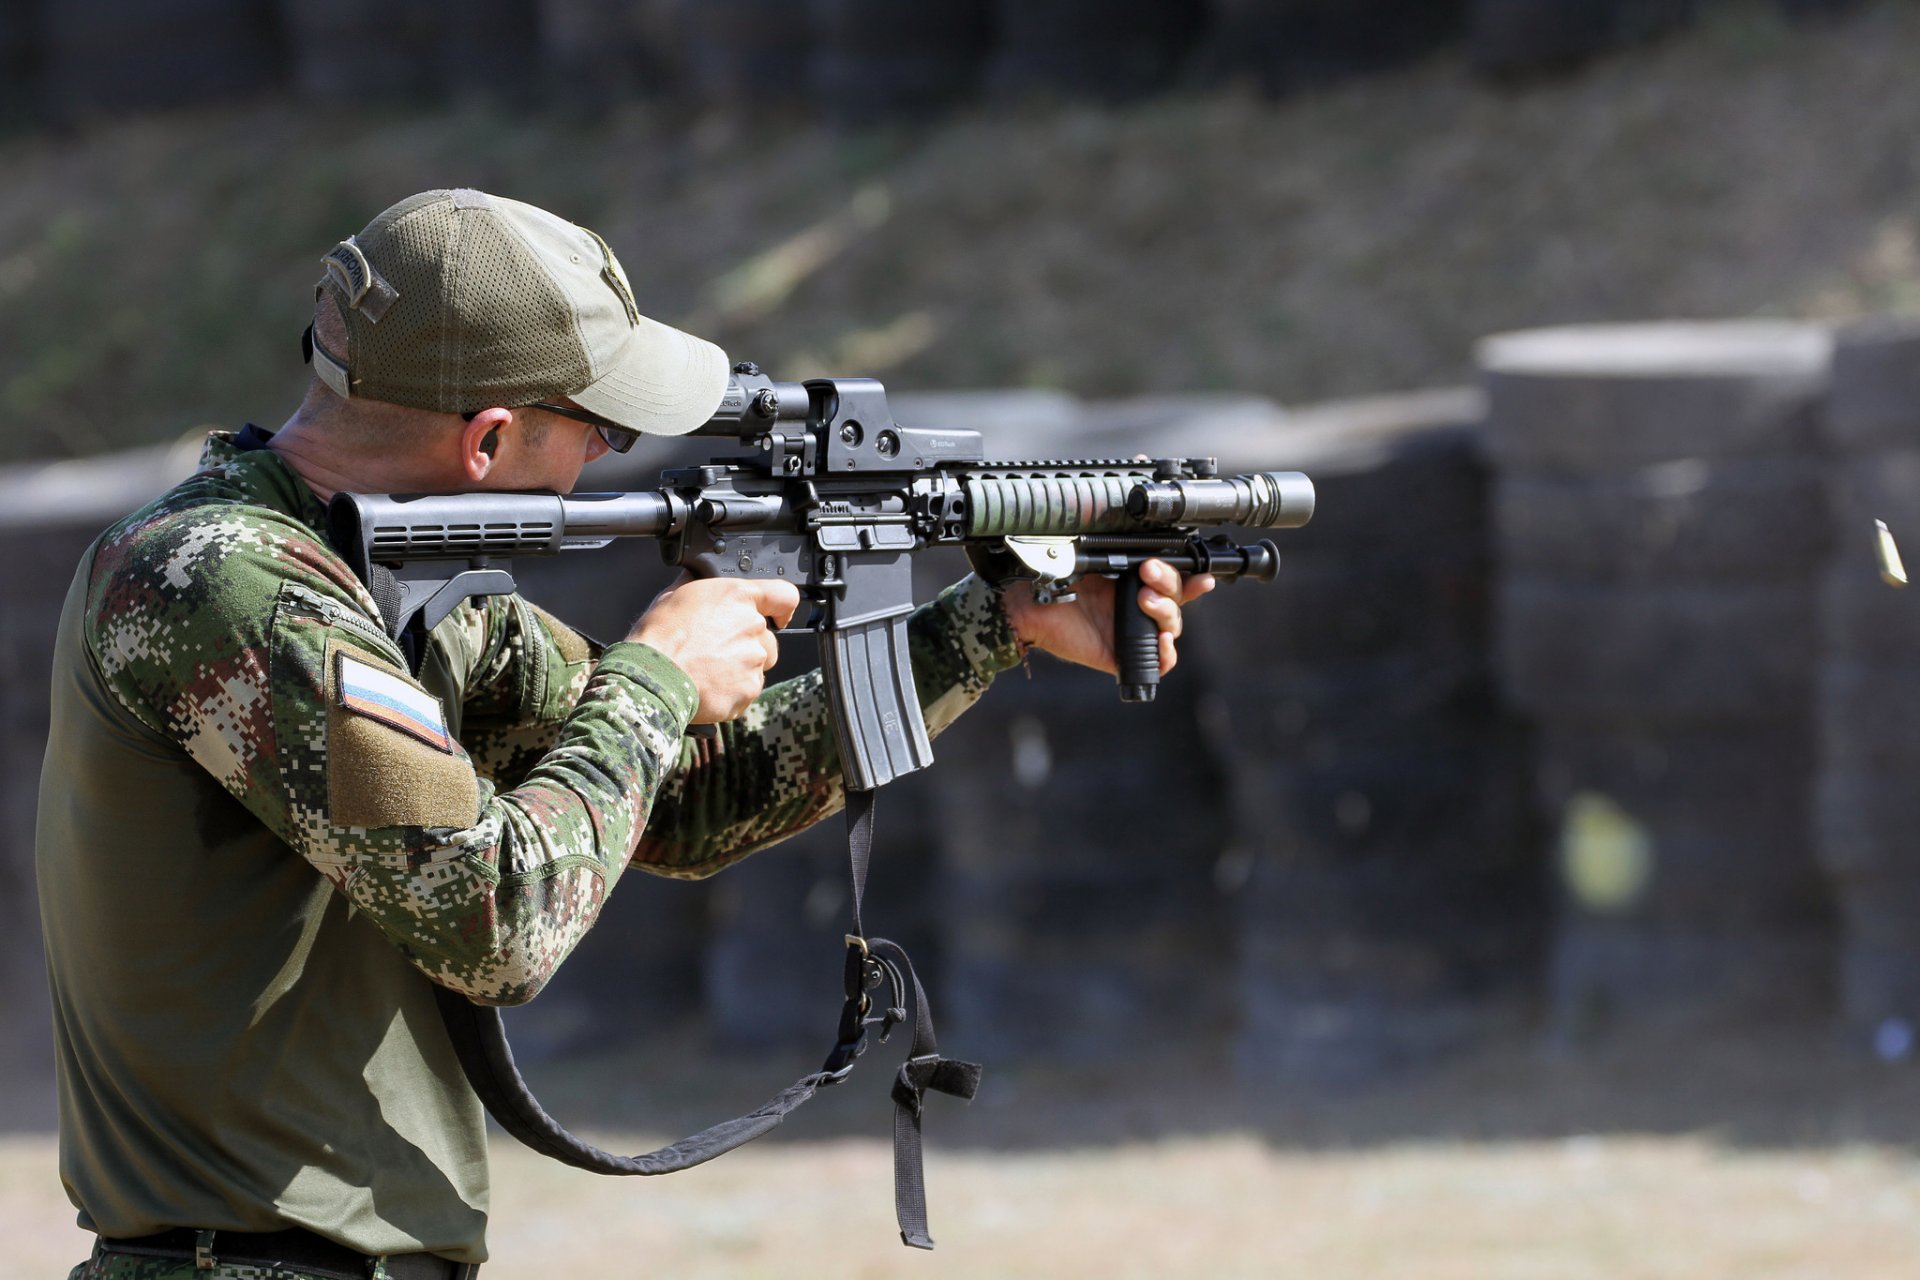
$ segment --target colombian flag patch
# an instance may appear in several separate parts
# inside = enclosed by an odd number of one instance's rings
[[[343,710],[381,722],[419,739],[444,752],[453,753],[454,747],[439,700],[420,688],[383,669],[353,657],[344,650],[338,650],[336,675],[339,704]]]

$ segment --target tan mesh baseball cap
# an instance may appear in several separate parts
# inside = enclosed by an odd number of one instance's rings
[[[347,326],[347,351],[329,352],[314,338],[315,374],[338,394],[450,413],[472,413],[494,405],[516,407],[563,396],[615,423],[649,434],[681,435],[708,421],[729,384],[728,360],[719,347],[641,315],[618,260],[599,235],[531,205],[469,189],[427,191],[399,202],[323,256],[325,271],[315,294],[331,296]]]

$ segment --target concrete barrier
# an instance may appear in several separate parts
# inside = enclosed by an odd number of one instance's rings
[[[1812,860],[1811,799],[1819,568],[1828,546],[1819,429],[1831,347],[1823,328],[1770,322],[1577,326],[1494,337],[1478,348],[1489,404],[1485,442],[1500,471],[1496,553],[1508,567],[1500,588],[1499,670],[1506,696],[1535,719],[1545,746],[1537,761],[1537,793],[1551,832],[1561,907],[1550,992],[1556,1033],[1577,1040],[1619,1022],[1692,1022],[1823,1009],[1829,997],[1833,952],[1827,897]]]
[[[1842,1016],[1850,1034],[1890,1056],[1906,1056],[1920,1027],[1920,948],[1913,925],[1920,908],[1920,839],[1915,836],[1915,775],[1920,769],[1920,735],[1910,718],[1920,711],[1920,598],[1879,578],[1874,521],[1883,521],[1910,556],[1920,531],[1920,322],[1910,318],[1872,320],[1842,330],[1836,341],[1829,429],[1839,456],[1832,470],[1832,560],[1826,571],[1820,610],[1824,644],[1819,727],[1821,759],[1816,825],[1821,862],[1833,881],[1845,933],[1841,981]]]

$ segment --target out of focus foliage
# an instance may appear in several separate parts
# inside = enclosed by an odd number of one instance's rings
[[[1400,71],[1271,102],[1247,90],[1179,91],[1126,105],[984,106],[900,125],[832,126],[775,114],[630,104],[595,113],[500,106],[312,108],[275,97],[15,137],[0,144],[8,185],[0,214],[0,459],[79,454],[172,436],[203,422],[279,421],[304,385],[297,350],[322,252],[396,198],[429,185],[471,185],[540,203],[602,230],[623,256],[644,307],[784,374],[874,373],[903,388],[1046,384],[1093,396],[1231,387],[1297,400],[1462,379],[1473,338],[1517,325],[1644,316],[1829,315],[1920,306],[1920,9],[1876,4],[1814,26],[1791,25],[1771,4],[1715,6],[1688,32],[1553,81],[1494,88],[1452,52]]]

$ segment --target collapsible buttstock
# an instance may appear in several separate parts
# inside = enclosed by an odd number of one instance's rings
[[[933,759],[914,684],[909,651],[907,615],[903,613],[841,628],[820,630],[822,669],[834,708],[834,721],[847,789],[872,790],[899,776],[927,767]]]

